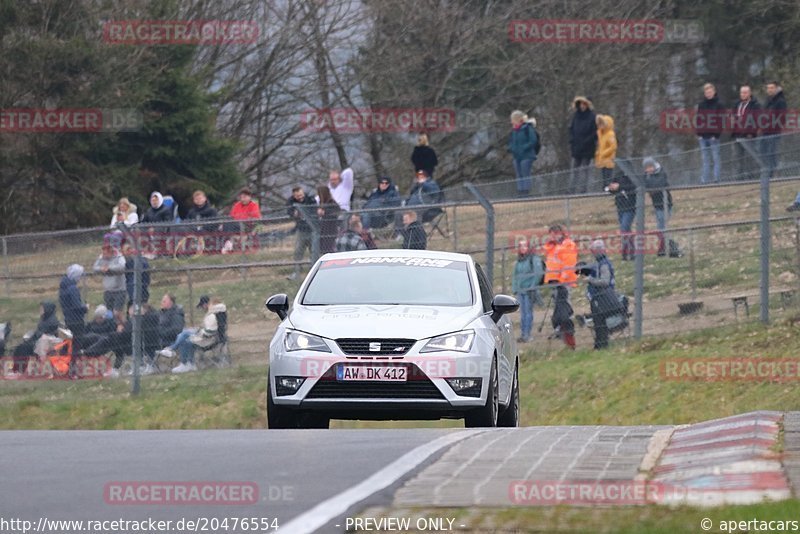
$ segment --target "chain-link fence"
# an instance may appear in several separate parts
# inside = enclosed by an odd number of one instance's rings
[[[262,308],[265,297],[277,292],[294,293],[313,258],[333,248],[355,214],[370,228],[362,233],[379,248],[404,247],[404,216],[412,212],[422,226],[429,249],[472,253],[487,268],[497,292],[511,292],[518,242],[523,239],[541,248],[553,223],[564,225],[578,246],[580,259],[591,263],[590,242],[603,238],[616,271],[617,289],[631,298],[630,328],[619,335],[662,334],[796,313],[800,294],[800,225],[785,209],[794,202],[799,186],[800,135],[782,136],[777,144],[758,138],[720,146],[722,174],[719,183],[699,184],[702,168],[701,151],[618,160],[611,179],[590,184],[590,193],[566,196],[571,170],[547,176],[544,195],[517,199],[514,181],[447,189],[442,204],[359,209],[322,218],[313,204],[293,215],[282,211],[260,219],[243,222],[226,220],[131,227],[126,233],[112,227],[2,236],[0,320],[13,323],[12,335],[6,340],[7,354],[22,340],[22,334],[36,327],[41,301],[58,301],[59,289],[68,265],[79,264],[87,271],[78,284],[83,299],[89,306],[88,321],[99,304],[108,304],[106,274],[94,267],[105,246],[119,247],[125,259],[125,303],[131,301],[134,275],[133,258],[138,250],[143,258],[143,299],[158,310],[163,295],[170,292],[184,309],[187,325],[200,326],[205,312],[195,308],[200,295],[215,296],[227,305],[232,359],[235,365],[266,363],[266,343],[277,321]],[[546,350],[552,328],[541,307],[535,313],[534,349]],[[591,311],[581,281],[570,297],[577,316]],[[598,187],[623,180],[623,175],[631,179],[630,200],[619,202],[621,192]],[[578,329],[578,344],[591,344],[591,329]],[[308,223],[305,230],[298,231],[299,219]],[[636,214],[641,214],[642,230],[637,227]],[[652,180],[662,172],[667,181]],[[751,160],[744,174],[744,156]],[[656,211],[659,194],[664,207]],[[635,241],[634,250],[624,248]]]

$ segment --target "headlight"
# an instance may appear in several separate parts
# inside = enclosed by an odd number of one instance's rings
[[[323,352],[331,352],[324,340],[320,337],[302,332],[289,330],[286,334],[285,341],[285,346],[287,351],[308,350]]]
[[[464,331],[438,336],[431,339],[426,343],[420,351],[421,353],[443,351],[469,352],[475,335],[473,329]]]

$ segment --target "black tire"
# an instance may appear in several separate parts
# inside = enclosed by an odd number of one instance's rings
[[[503,410],[498,419],[497,426],[500,427],[520,427],[520,417],[519,394],[518,363],[515,368],[512,386],[511,395],[508,406]]]
[[[490,373],[489,386],[486,402],[484,406],[470,411],[465,415],[465,428],[476,428],[495,427],[498,425],[499,405],[498,379],[497,375],[496,362],[493,361]]]
[[[274,404],[272,395],[271,378],[268,384],[267,403],[267,423],[269,429],[284,429],[299,428],[299,420],[295,411],[278,405]]]

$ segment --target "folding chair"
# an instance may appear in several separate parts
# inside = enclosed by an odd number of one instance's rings
[[[206,347],[195,345],[195,360],[200,368],[206,368],[210,367],[223,368],[231,366],[231,359],[228,346],[227,327],[227,312],[223,311],[215,314],[217,319],[217,334],[212,344]]]
[[[438,232],[444,239],[449,239],[450,234],[448,218],[446,210],[442,210],[428,222],[429,226],[427,233],[427,238],[430,239],[434,232]],[[443,224],[444,229],[441,228]]]

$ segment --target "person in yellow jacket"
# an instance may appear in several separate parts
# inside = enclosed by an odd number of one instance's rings
[[[555,304],[551,322],[556,333],[568,347],[575,349],[574,324],[571,318],[574,313],[569,301],[569,288],[576,286],[578,277],[575,270],[578,259],[578,247],[561,225],[555,224],[549,227],[549,237],[544,246],[546,268],[544,280],[546,284],[553,284],[553,299]]]
[[[598,139],[597,148],[595,154],[595,166],[601,170],[602,184],[608,184],[611,180],[617,148],[617,142],[614,130],[614,121],[612,117],[608,115],[597,115],[596,120]]]

